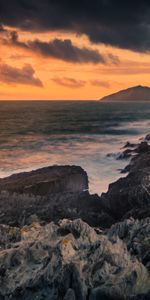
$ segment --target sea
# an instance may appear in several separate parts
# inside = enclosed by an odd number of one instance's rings
[[[121,152],[124,145],[127,141],[137,142],[150,132],[150,103],[142,102],[120,102],[107,103],[95,101],[0,101],[0,178],[16,173],[27,171],[47,166],[56,165],[78,165],[82,167],[87,171],[89,179],[89,189],[91,193],[96,193],[100,195],[103,192],[107,191],[109,184],[121,177],[120,170],[128,164],[128,160],[117,160],[115,155]]]

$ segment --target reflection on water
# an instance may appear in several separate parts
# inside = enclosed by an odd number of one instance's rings
[[[127,162],[116,161],[106,157],[107,153],[120,151],[120,149],[127,140],[136,140],[149,131],[150,125],[150,104],[144,103],[134,103],[126,104],[112,103],[112,104],[93,102],[41,102],[0,102],[0,177],[16,172],[35,169],[39,167],[56,164],[71,164],[81,165],[88,173],[90,181],[90,191],[100,193],[106,190],[109,183],[120,177],[118,170],[124,166]]]

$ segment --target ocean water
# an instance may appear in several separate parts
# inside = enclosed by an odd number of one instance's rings
[[[108,153],[119,153],[126,141],[136,141],[145,135],[150,132],[150,103],[137,103],[133,102],[129,103],[102,103],[93,101],[20,101],[0,101],[0,177],[23,171],[27,171],[45,166],[54,165],[63,165],[67,164],[74,165],[80,165],[87,171],[89,178],[90,192],[100,194],[107,189],[109,184],[121,176],[119,170],[127,164],[127,161],[119,161],[107,156]]]

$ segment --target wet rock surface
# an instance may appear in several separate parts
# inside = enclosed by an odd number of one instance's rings
[[[127,141],[123,148],[135,148],[136,146],[136,144],[135,143],[131,143],[128,141]]]
[[[138,154],[140,154],[150,152],[150,146],[148,142],[150,141],[146,138],[141,143],[137,144],[132,144],[129,142],[127,142],[123,148],[124,149],[125,147],[125,150],[116,154],[112,153],[113,154],[107,154],[108,157],[111,156],[117,159],[118,160],[122,160],[131,158],[137,155]]]

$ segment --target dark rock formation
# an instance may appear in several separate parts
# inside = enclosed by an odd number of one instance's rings
[[[110,184],[109,188],[107,193],[102,194],[102,202],[104,206],[106,211],[112,215],[117,221],[130,216],[137,217],[141,218],[150,216],[150,146],[145,142],[141,142],[137,146],[133,151],[134,155],[129,164],[124,170],[124,172],[130,172],[125,178],[121,178],[114,183]]]
[[[120,153],[114,154],[115,153],[107,154],[107,157],[113,157],[117,159],[115,160],[119,160],[128,159],[137,154],[146,153],[149,151],[150,153],[150,146],[147,141],[142,141],[142,142],[136,145],[137,144],[130,144],[128,141],[123,148],[127,148],[125,150]]]
[[[0,179],[0,192],[5,190],[11,193],[16,192],[16,193],[40,195],[47,195],[52,193],[65,192],[81,192],[84,190],[88,190],[88,178],[86,173],[81,167],[75,166],[51,166],[53,167],[48,167],[29,172],[19,173],[3,179]]]
[[[136,144],[132,143],[131,144],[128,140],[128,143],[127,141],[123,148],[132,148],[136,147]]]
[[[118,160],[122,160],[127,159],[131,157],[133,153],[133,150],[131,149],[127,149],[122,152],[114,153],[109,153],[108,152],[107,157],[110,158]]]
[[[0,180],[0,223],[15,226],[21,226],[31,223],[34,215],[36,215],[38,219],[45,222],[49,222],[53,221],[57,222],[61,219],[66,218],[74,219],[81,218],[92,226],[100,226],[109,227],[114,221],[112,217],[107,214],[102,208],[100,204],[100,197],[97,195],[90,195],[88,191],[86,191],[88,187],[88,180],[86,172],[82,168],[73,166],[63,167],[54,166],[54,167],[45,168],[31,172],[14,175]]]
[[[150,139],[150,134],[147,134],[145,138],[145,141],[148,141],[149,143]]]
[[[144,153],[150,151],[150,147],[147,142],[148,141],[144,141],[140,143],[135,150],[135,152],[140,153]]]
[[[100,101],[150,101],[150,89],[149,87],[139,86],[134,86],[136,87],[132,87],[125,90],[122,90],[116,93],[103,97]]]
[[[49,222],[53,221],[57,222],[63,218],[68,218],[72,219],[81,218],[85,221],[92,226],[99,226],[110,227],[114,221],[112,217],[108,214],[104,212],[100,204],[100,197],[97,195],[91,195],[87,192],[75,193],[57,193],[42,197],[42,196],[22,194],[9,194],[8,192],[0,193],[0,224],[8,224],[12,226],[22,226],[26,224],[30,224],[36,215],[38,219],[45,222]]]
[[[146,209],[145,213],[149,215],[150,209],[149,211],[150,203],[150,191],[149,170],[140,170],[142,171],[134,172],[130,173],[127,177],[119,179],[118,181],[110,185],[107,193],[106,194],[102,194],[102,198],[103,204],[105,208],[116,220],[120,220],[126,214],[130,212],[131,210],[133,215],[133,208],[137,214],[137,210]]]
[[[150,288],[150,277],[147,269],[144,264],[130,254],[123,239],[125,240],[125,232],[122,240],[113,234],[114,228],[110,229],[108,235],[104,233],[99,234],[85,223],[79,219],[74,221],[64,220],[57,225],[51,223],[41,227],[37,222],[19,229],[6,226],[3,226],[2,233],[0,227],[0,238],[6,233],[7,239],[1,243],[0,258],[0,299],[25,300],[45,299],[46,300],[87,300],[104,299],[108,300],[113,299],[132,299],[143,294],[148,295]],[[132,222],[132,228],[135,223]],[[139,257],[139,252],[136,257]],[[135,229],[129,229],[130,231]]]
[[[14,175],[4,179],[0,179],[0,300],[91,300],[101,299],[106,300],[145,300],[150,299],[150,217],[150,179],[150,151],[149,146],[145,141],[133,148],[134,156],[127,167],[129,174],[110,185],[108,191],[100,197],[96,195],[90,195],[88,191],[88,180],[87,175],[82,168],[73,166],[44,168],[36,171]]]
[[[134,152],[134,150],[128,149],[125,150],[121,153],[118,155],[116,159],[118,160],[127,159],[131,157]]]

